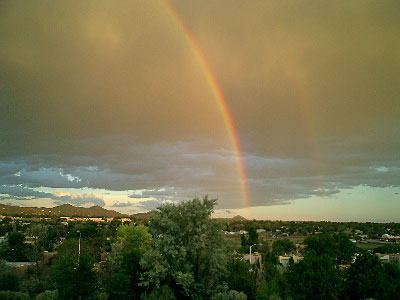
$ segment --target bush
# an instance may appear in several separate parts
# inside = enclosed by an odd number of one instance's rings
[[[0,299],[3,300],[30,300],[30,298],[28,294],[19,292],[9,291],[0,291]]]
[[[142,297],[143,300],[176,300],[176,298],[173,292],[167,285],[164,285],[160,287],[160,288],[152,290],[151,292],[143,296]]]
[[[247,296],[243,292],[239,292],[234,290],[229,290],[231,291],[217,293],[217,294],[211,297],[211,300],[247,300]]]
[[[38,294],[35,298],[35,300],[57,300],[58,298],[58,291],[56,290],[47,290],[42,293]]]

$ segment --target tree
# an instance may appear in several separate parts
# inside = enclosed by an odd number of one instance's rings
[[[52,278],[58,290],[60,299],[90,299],[95,290],[96,284],[96,279],[94,271],[92,270],[94,261],[94,257],[87,251],[88,245],[82,243],[83,245],[80,256],[78,256],[78,241],[74,239],[70,239],[65,241],[63,245],[59,249],[52,272]]]
[[[310,300],[315,299],[336,300],[340,298],[340,288],[342,281],[341,272],[335,263],[334,259],[325,255],[322,256],[306,255],[302,261],[290,264],[286,276],[291,288],[293,300]]]
[[[35,300],[57,300],[58,298],[58,291],[56,290],[48,290],[38,294],[35,298]]]
[[[344,295],[349,299],[364,299],[369,298],[382,299],[382,295],[384,294],[386,281],[383,267],[377,256],[371,253],[365,252],[358,256],[353,264],[349,268],[346,274],[345,292]]]
[[[238,292],[234,290],[229,290],[231,291],[224,292],[220,292],[210,298],[210,300],[247,300],[247,295],[242,292]]]
[[[307,245],[306,254],[311,252],[318,256],[325,255],[329,256],[334,258],[338,264],[343,264],[350,263],[353,257],[357,250],[357,248],[349,239],[345,234],[329,235],[331,234],[322,234],[312,237],[308,237],[303,241]]]
[[[148,228],[142,225],[136,226],[132,223],[128,225],[121,225],[117,230],[116,234],[117,238],[117,242],[112,245],[112,250],[109,256],[108,273],[108,277],[106,281],[106,289],[110,297],[121,299],[139,299],[140,295],[143,291],[143,288],[139,286],[140,275],[142,271],[140,265],[140,261],[143,254],[150,246],[151,235],[148,232]]]
[[[10,291],[6,290],[8,291],[0,291],[0,299],[5,300],[30,300],[30,298],[28,294],[26,293]]]
[[[389,262],[391,263],[384,264],[384,274],[385,280],[384,295],[383,299],[394,299],[400,295],[400,263],[398,262]]]
[[[250,270],[250,264],[239,257],[233,256],[228,260],[227,269],[229,273],[226,279],[229,289],[245,293],[250,300],[255,299],[256,295],[256,288],[257,272],[253,270]]]
[[[336,247],[336,255],[337,263],[340,264],[346,264],[350,263],[353,259],[354,254],[357,252],[357,248],[354,243],[349,240],[348,236],[342,233],[343,234],[337,234],[333,236],[335,241]]]
[[[158,288],[164,284],[168,285],[178,299],[199,299],[213,295],[226,271],[226,255],[224,251],[224,242],[217,222],[210,217],[217,200],[209,200],[206,196],[202,201],[197,198],[180,204],[167,204],[159,207],[152,217],[149,230],[153,237],[152,243],[153,248],[144,254],[141,261],[141,265],[144,270],[141,284],[148,289]]]
[[[283,255],[292,251],[296,250],[296,246],[288,239],[279,239],[281,240],[276,240],[272,245],[272,253],[275,255]]]
[[[306,253],[308,253],[312,252],[313,254],[317,256],[326,255],[332,257],[336,257],[336,250],[335,241],[332,235],[326,234],[319,234],[319,235],[307,237],[304,241],[304,243],[307,247],[306,249]]]
[[[7,242],[2,244],[0,251],[1,258],[11,262],[22,261],[29,261],[27,256],[29,245],[25,244],[25,234],[18,232],[11,232],[8,236]]]
[[[244,247],[248,246],[248,242],[246,238],[244,233],[242,233],[241,236],[241,246]]]
[[[257,300],[268,300],[275,297],[279,299],[280,296],[286,297],[288,293],[289,287],[285,277],[282,273],[282,267],[277,265],[278,263],[277,258],[270,253],[269,252],[264,261],[262,276],[262,281],[258,290],[257,291]]]
[[[164,285],[159,288],[155,289],[154,289],[148,294],[146,294],[142,295],[142,300],[176,300],[176,298],[171,288],[166,285]]]
[[[250,226],[248,229],[248,235],[249,233],[248,241],[248,245],[250,246],[258,243],[258,234],[255,228],[253,227],[255,226]]]
[[[11,267],[6,265],[5,261],[0,261],[0,290],[10,290],[14,291],[18,290],[19,286],[19,281],[14,269]]]

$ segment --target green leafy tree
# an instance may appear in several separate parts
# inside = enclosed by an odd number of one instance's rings
[[[48,290],[38,294],[35,298],[35,300],[57,300],[58,298],[58,291],[56,290]]]
[[[94,258],[87,249],[91,247],[82,241],[81,254],[82,255],[78,256],[78,241],[74,239],[70,239],[65,241],[63,245],[59,249],[52,272],[52,279],[59,293],[59,299],[90,299],[95,291],[96,283],[96,275],[92,269],[93,268]]]
[[[346,275],[345,292],[344,294],[347,299],[364,299],[368,298],[383,299],[381,295],[384,295],[386,279],[384,269],[379,259],[376,255],[366,252],[358,256],[354,263],[349,268]]]
[[[396,297],[399,297],[400,293],[400,263],[398,262],[391,262],[383,265],[384,269],[384,276],[385,280],[384,283],[385,285],[383,293],[383,299],[396,299]]]
[[[249,244],[247,239],[246,238],[245,234],[243,232],[241,235],[241,246],[244,247],[248,246],[248,244]]]
[[[308,253],[312,252],[316,256],[326,255],[335,259],[337,264],[346,264],[351,262],[354,255],[357,251],[357,247],[349,239],[345,234],[339,234],[335,235],[327,234],[322,234],[315,236],[311,237],[307,237],[304,242],[307,246],[305,252]]]
[[[0,291],[0,299],[5,300],[30,300],[30,298],[28,294],[26,293],[11,291]]]
[[[174,294],[170,287],[166,285],[163,285],[156,289],[153,289],[150,293],[142,295],[142,300],[175,300],[177,299]]]
[[[295,250],[296,250],[296,246],[288,239],[281,239],[274,241],[274,243],[272,245],[272,253],[275,255],[284,255],[285,253],[289,253]]]
[[[284,299],[288,295],[289,287],[285,277],[282,271],[282,267],[277,265],[278,264],[277,259],[275,261],[275,257],[267,256],[267,260],[264,260],[262,276],[262,280],[259,287],[257,291],[257,300],[265,300],[273,298],[279,298],[281,295]]]
[[[150,224],[150,232],[153,237],[153,248],[144,254],[141,261],[141,265],[144,270],[141,284],[148,289],[157,288],[164,284],[168,285],[173,291],[176,297],[180,299],[200,299],[213,294],[226,272],[226,255],[224,249],[224,242],[217,222],[210,218],[216,200],[210,200],[206,197],[202,200],[196,199],[178,204],[167,204],[159,207],[152,217]]]
[[[357,246],[352,242],[350,241],[348,236],[344,234],[337,234],[333,236],[335,241],[336,247],[335,246],[336,251],[335,255],[338,264],[346,264],[350,263],[353,259],[353,257],[358,250]]]
[[[18,232],[11,232],[8,236],[7,241],[1,245],[0,252],[1,258],[11,262],[24,261],[29,261],[28,254],[29,245],[24,243],[25,241],[25,234]]]
[[[246,294],[242,293],[244,292],[240,292],[233,290],[229,290],[231,291],[224,292],[220,292],[210,298],[210,300],[246,300],[247,298]]]
[[[5,261],[0,261],[0,290],[10,290],[14,291],[18,290],[19,286],[19,280],[16,274],[14,269],[11,267],[6,265]]]
[[[132,222],[128,225],[121,225],[117,230],[116,234],[117,238],[117,242],[112,245],[112,250],[109,256],[108,275],[106,282],[106,289],[111,298],[126,299],[139,299],[143,289],[139,284],[141,271],[140,262],[142,256],[145,251],[149,249],[151,238],[147,228],[143,225],[135,226]]]
[[[286,276],[291,288],[293,300],[309,300],[316,299],[333,300],[340,299],[340,289],[342,282],[342,277],[341,272],[335,263],[334,259],[325,255],[322,256],[306,255],[303,260],[298,263],[294,263],[290,264]]]
[[[400,253],[400,245],[393,244],[391,245],[387,244],[373,249],[373,252],[376,253],[387,254]]]
[[[248,296],[248,300],[255,299],[256,295],[256,288],[257,272],[250,269],[250,264],[243,260],[238,257],[233,256],[228,262],[227,267],[229,273],[226,279],[229,289],[237,291],[242,292]]]
[[[254,226],[250,226],[248,229],[248,245],[250,246],[256,244],[258,244],[258,234]]]

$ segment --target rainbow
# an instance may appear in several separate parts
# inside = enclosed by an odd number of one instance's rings
[[[241,190],[244,204],[248,209],[249,205],[249,195],[246,172],[238,136],[228,107],[220,87],[201,49],[182,20],[168,0],[165,0],[160,2],[162,2],[170,15],[182,32],[200,66],[211,89],[218,107],[223,119],[236,159],[237,169],[241,183]]]

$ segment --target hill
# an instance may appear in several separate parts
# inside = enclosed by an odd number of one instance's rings
[[[21,216],[26,215],[39,216],[66,216],[89,217],[128,217],[128,215],[122,214],[113,210],[108,210],[103,208],[99,206],[95,206],[88,208],[80,207],[76,207],[69,204],[65,204],[51,208],[41,207],[28,207],[12,206],[8,205],[0,204],[0,215]]]
[[[231,218],[232,220],[239,221],[246,221],[248,220],[244,217],[240,215],[236,215],[235,217]]]
[[[231,218],[227,217],[213,217],[217,220],[224,221],[248,221],[245,217],[238,215],[236,216]]]
[[[149,220],[150,220],[152,216],[154,213],[154,211],[147,211],[149,212],[141,213],[132,214],[131,217],[135,217],[136,219]]]

